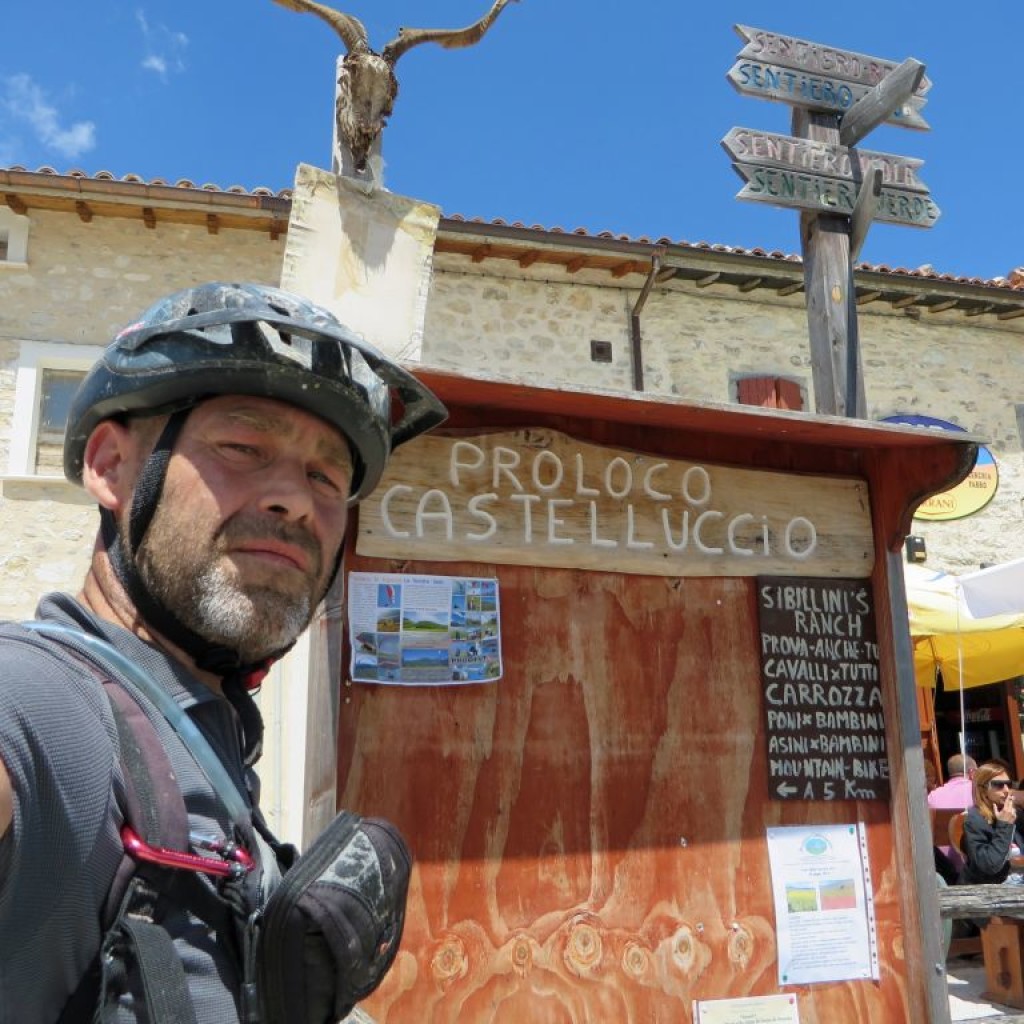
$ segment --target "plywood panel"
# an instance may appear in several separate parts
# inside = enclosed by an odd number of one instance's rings
[[[658,578],[573,570],[470,564],[453,571],[500,578],[505,676],[498,684],[410,689],[346,684],[341,726],[339,788],[342,806],[392,817],[408,835],[417,857],[405,937],[394,970],[366,1007],[382,1024],[632,1022],[687,1021],[692,1000],[777,992],[772,901],[764,831],[767,825],[867,821],[876,896],[882,980],[798,987],[802,1024],[908,1019],[896,877],[885,804],[769,802],[760,696],[753,581],[737,578]],[[452,573],[452,563],[396,563],[356,557],[349,569]]]

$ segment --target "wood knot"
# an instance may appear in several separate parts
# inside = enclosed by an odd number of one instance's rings
[[[441,981],[451,981],[464,977],[468,970],[468,960],[462,941],[456,937],[450,937],[441,943],[433,955],[431,965],[434,976]]]
[[[529,939],[524,936],[519,936],[513,942],[510,953],[512,968],[521,976],[525,976],[533,966],[533,951]]]
[[[651,958],[650,951],[638,942],[630,941],[625,945],[622,955],[622,969],[629,976],[639,980],[650,973],[651,967]]]
[[[591,924],[579,923],[574,925],[569,935],[564,955],[566,966],[576,974],[587,972],[600,962],[603,950],[603,945],[601,937],[597,930]]]
[[[752,932],[742,925],[734,924],[730,932],[727,944],[727,953],[730,961],[744,969],[748,967],[755,950],[755,938]]]

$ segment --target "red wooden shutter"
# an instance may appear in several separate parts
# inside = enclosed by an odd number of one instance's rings
[[[794,410],[802,410],[803,406],[799,384],[786,379],[771,377],[750,377],[737,380],[739,402],[743,404],[756,405],[764,407]]]

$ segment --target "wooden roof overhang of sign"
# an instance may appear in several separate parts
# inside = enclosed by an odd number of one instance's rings
[[[549,430],[598,446],[723,467],[756,467],[758,471],[800,476],[824,475],[868,485],[878,548],[897,552],[910,528],[914,508],[927,497],[957,483],[971,471],[979,442],[969,434],[947,435],[932,430],[744,406],[566,388],[553,389],[483,377],[468,377],[440,370],[420,369],[416,374],[448,404],[451,416],[435,437],[472,436],[476,427],[490,434],[503,430]],[[396,551],[395,538],[368,537],[362,524],[360,542],[367,550]],[[387,493],[387,482],[403,466],[400,449],[378,494]],[[373,500],[362,507],[361,522],[373,514]],[[419,461],[411,449],[406,463]],[[869,575],[872,567],[869,563],[860,575]]]

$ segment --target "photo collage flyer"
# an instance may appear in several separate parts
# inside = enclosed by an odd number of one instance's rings
[[[348,578],[348,604],[351,656],[351,677],[354,682],[372,682],[405,685],[439,685],[494,682],[502,675],[498,581],[493,579],[352,572]]]

